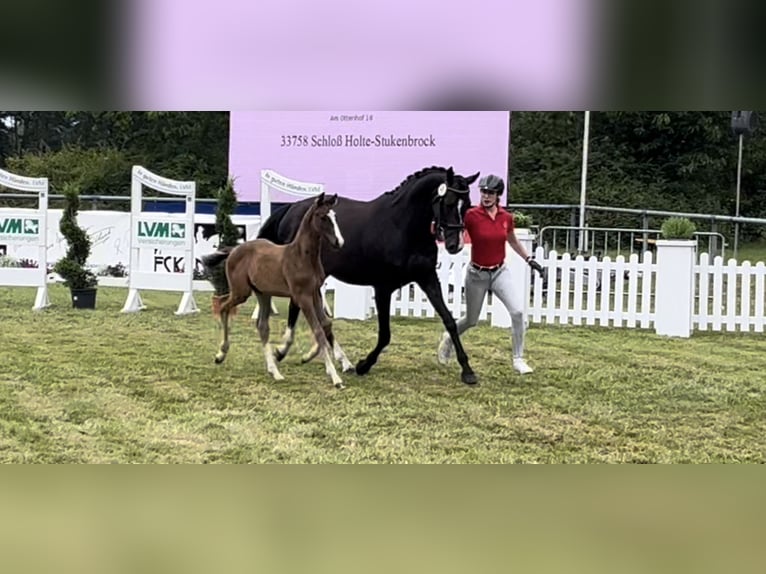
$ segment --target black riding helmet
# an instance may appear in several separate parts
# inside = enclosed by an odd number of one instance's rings
[[[504,182],[502,178],[493,174],[491,174],[481,178],[479,184],[479,190],[486,190],[495,193],[498,197],[502,195],[505,187]]]

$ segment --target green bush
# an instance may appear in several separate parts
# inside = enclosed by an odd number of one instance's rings
[[[217,191],[216,229],[219,239],[217,248],[232,247],[238,244],[238,231],[230,216],[235,212],[237,201],[233,181],[230,177],[224,186]],[[208,270],[206,276],[214,288],[216,296],[224,296],[230,291],[225,273],[225,264]]]
[[[224,187],[220,188],[217,193],[216,230],[219,236],[219,242],[218,247],[229,246],[236,246],[239,238],[237,228],[230,218],[235,212],[237,204],[237,199],[233,181],[230,177]]]
[[[662,224],[661,231],[664,239],[693,239],[696,230],[696,226],[693,222],[686,218],[680,217],[673,217],[668,219]]]
[[[0,255],[0,268],[17,268],[21,267],[21,263],[16,259],[8,255]]]
[[[95,274],[84,267],[90,254],[91,242],[86,232],[77,224],[77,216],[79,209],[79,193],[76,185],[68,184],[64,186],[63,193],[65,197],[65,206],[60,223],[60,231],[67,241],[68,247],[66,255],[54,265],[53,270],[63,278],[66,285],[71,289],[83,289],[97,286],[98,282]]]
[[[532,224],[532,216],[519,212],[514,212],[514,226],[517,228],[529,228]]]
[[[42,153],[27,153],[23,157],[7,158],[8,169],[15,173],[32,175],[43,174],[49,178],[51,190],[62,190],[68,184],[77,186],[82,194],[95,195],[130,195],[131,162],[124,152],[109,148],[83,149],[72,145],[57,151]]]

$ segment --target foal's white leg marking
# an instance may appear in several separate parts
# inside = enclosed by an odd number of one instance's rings
[[[284,356],[287,354],[293,343],[294,339],[294,331],[288,326],[285,331],[282,341],[281,345],[277,348],[277,352]]]
[[[272,348],[270,343],[266,343],[264,346],[264,352],[266,360],[268,372],[272,375],[275,380],[284,380],[284,378],[279,371],[275,360]]]
[[[348,372],[354,369],[354,365],[350,362],[342,348],[339,344],[336,337],[334,341],[334,353],[335,359],[341,362],[343,372]]]
[[[335,235],[341,248],[344,244],[344,239],[341,232],[337,222],[336,213],[331,209],[328,213],[328,217],[332,223]]]
[[[228,319],[230,314],[226,313],[224,318],[223,314],[219,319],[221,332],[221,340],[219,346],[219,350],[216,355],[215,360],[216,363],[220,363],[224,361],[227,355],[229,348],[229,337],[228,332],[229,326]]]
[[[324,290],[321,291],[323,309],[325,314],[332,319],[333,315],[331,311],[330,312],[329,306],[327,302],[326,295]]]
[[[309,351],[302,356],[301,361],[304,363],[310,362],[312,360],[318,355],[320,350],[319,345],[315,340],[313,345]]]
[[[330,376],[333,383],[335,387],[340,389],[345,388],[342,380],[337,373],[334,365],[332,359],[329,349],[325,348],[323,352],[326,369],[326,373]]]

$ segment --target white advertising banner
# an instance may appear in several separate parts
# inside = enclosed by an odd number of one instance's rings
[[[109,266],[121,264],[128,270],[130,259],[130,233],[131,213],[125,212],[96,210],[78,212],[78,222],[91,239],[91,252],[87,265],[97,271]],[[143,248],[141,260],[141,271],[161,273],[182,273],[186,265],[183,249],[164,246]],[[215,230],[215,214],[194,214],[194,237],[195,269],[202,272],[200,257],[212,252],[218,247],[218,236]],[[66,254],[67,244],[59,229],[62,209],[48,209],[47,258],[49,267]],[[16,259],[37,263],[38,250],[35,244],[11,244],[0,241],[0,254],[6,254]],[[260,215],[240,216],[234,215],[231,220],[239,227],[245,239],[254,239],[260,227]],[[19,210],[0,208],[0,222]],[[147,218],[149,229],[151,224]]]

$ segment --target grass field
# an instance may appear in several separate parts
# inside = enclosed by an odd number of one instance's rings
[[[310,344],[302,318],[292,353],[280,367],[287,380],[278,383],[267,377],[261,347],[249,317],[254,303],[248,303],[233,327],[232,348],[224,365],[213,365],[219,334],[209,311],[209,293],[198,293],[199,316],[174,317],[178,294],[142,292],[148,310],[130,316],[119,313],[127,290],[101,287],[95,311],[73,310],[65,287],[53,286],[50,293],[53,306],[42,312],[31,312],[34,290],[0,288],[0,463],[258,463],[262,462],[347,463],[762,462],[766,461],[766,337],[757,334],[697,333],[689,340],[659,339],[652,331],[579,327],[531,326],[527,336],[527,356],[536,373],[521,378],[510,369],[510,346],[506,332],[483,325],[466,334],[465,345],[482,385],[470,389],[459,382],[459,365],[439,366],[434,355],[441,328],[436,320],[394,319],[392,344],[368,376],[343,375],[348,389],[339,392],[332,387],[320,361],[301,366],[299,356]],[[373,346],[376,334],[375,322],[335,321],[335,332],[354,363]],[[272,340],[281,339],[285,312],[272,319]]]
[[[760,261],[766,261],[766,242],[751,242],[749,243],[738,245],[738,251],[737,258],[739,262],[749,261],[754,264]],[[725,261],[734,256],[733,244],[726,250]]]

